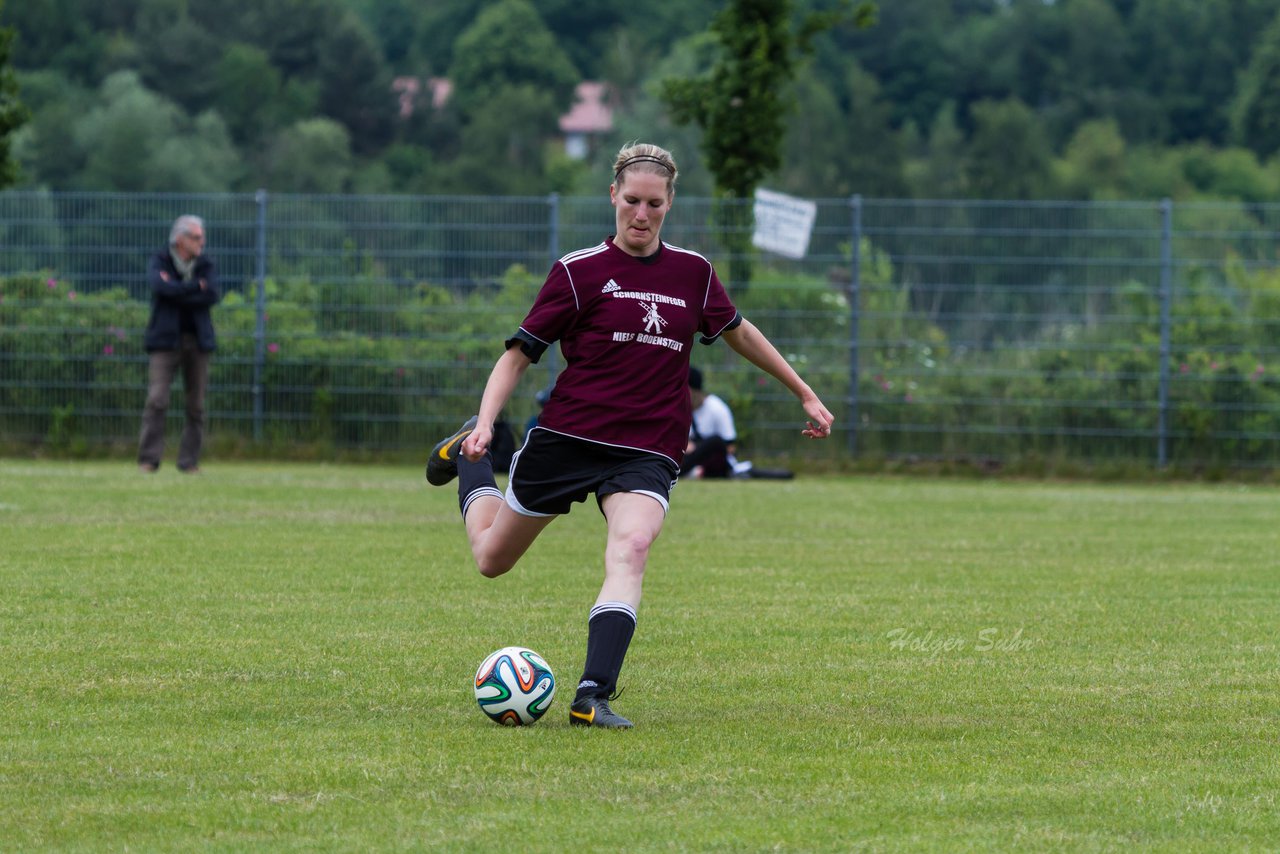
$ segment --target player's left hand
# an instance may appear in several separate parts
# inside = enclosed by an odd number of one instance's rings
[[[805,402],[804,407],[807,414],[811,420],[806,421],[806,426],[802,433],[805,437],[812,439],[822,439],[830,435],[834,421],[834,416],[816,397],[814,400]]]
[[[831,429],[829,426],[825,426],[811,422],[806,422],[806,428],[801,432],[805,437],[813,439],[819,439],[826,438],[830,435]]]

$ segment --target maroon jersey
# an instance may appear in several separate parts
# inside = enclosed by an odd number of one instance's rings
[[[582,439],[662,454],[678,464],[683,457],[691,421],[691,407],[687,383],[692,347],[696,335],[707,345],[741,320],[710,263],[701,255],[663,243],[655,254],[644,259],[631,256],[606,239],[602,244],[568,254],[554,265],[516,336],[508,340],[507,347],[519,345],[536,362],[548,345],[559,341],[566,363],[539,418],[538,426]]]

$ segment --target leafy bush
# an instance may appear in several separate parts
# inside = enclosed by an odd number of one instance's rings
[[[912,295],[884,254],[865,245],[858,313],[856,415],[849,394],[855,314],[850,306],[847,270],[822,276],[762,266],[738,307],[767,334],[836,412],[843,442],[797,443],[802,415],[790,393],[722,346],[695,349],[694,361],[708,373],[707,386],[731,403],[750,457],[840,461],[855,442],[859,456],[1015,461],[1155,461],[1161,422],[1160,310],[1152,290],[1135,280],[1115,290],[1105,314],[1074,313],[983,344],[967,338],[962,324],[949,332],[912,305]],[[265,281],[265,311],[259,333],[257,286],[229,293],[215,312],[220,349],[213,362],[209,405],[215,442],[244,447],[415,450],[473,408],[503,341],[517,327],[542,279],[517,265],[495,280],[444,286],[427,282],[391,284],[358,263],[340,283],[304,272]],[[48,274],[25,273],[0,278],[0,435],[8,442],[38,442],[63,453],[83,453],[94,444],[133,442],[144,397],[147,359],[141,342],[150,307],[119,288],[85,294]],[[1280,273],[1230,257],[1226,265],[1186,270],[1172,304],[1165,421],[1168,459],[1189,466],[1275,465],[1280,459],[1280,373],[1275,344],[1280,332]],[[507,416],[520,424],[533,412],[530,394],[513,397]],[[170,410],[176,427],[182,416],[180,383]]]

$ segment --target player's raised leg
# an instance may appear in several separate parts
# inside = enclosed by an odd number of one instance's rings
[[[495,577],[510,570],[554,516],[524,516],[508,507],[494,476],[491,452],[487,448],[478,460],[472,461],[462,454],[463,443],[478,425],[478,416],[472,416],[458,430],[435,445],[426,464],[426,477],[430,484],[440,486],[458,479],[459,504],[474,558],[481,573],[487,577]]]
[[[481,574],[491,578],[504,574],[516,564],[538,536],[556,517],[552,516],[527,516],[512,510],[500,496],[485,495],[475,498],[464,511],[464,520],[474,559]]]

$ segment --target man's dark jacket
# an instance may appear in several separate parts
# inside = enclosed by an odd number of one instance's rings
[[[150,317],[144,339],[146,352],[181,350],[184,313],[187,320],[187,331],[195,333],[200,351],[209,352],[216,350],[216,337],[209,309],[221,299],[213,261],[203,256],[197,258],[191,279],[184,281],[176,268],[169,250],[165,249],[153,255],[148,268],[148,280],[152,295]]]

